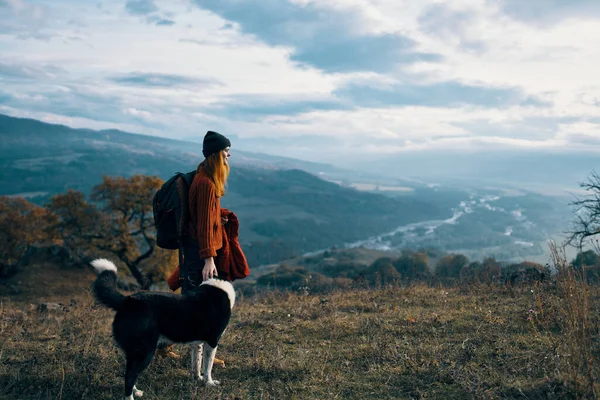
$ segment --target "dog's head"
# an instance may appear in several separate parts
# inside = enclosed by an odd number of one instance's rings
[[[232,284],[228,281],[217,279],[209,279],[205,281],[200,285],[209,285],[220,289],[226,292],[229,298],[230,303],[230,307],[233,308],[235,301],[235,291]]]

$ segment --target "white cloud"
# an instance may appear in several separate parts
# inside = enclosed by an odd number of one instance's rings
[[[600,60],[600,15],[570,12],[568,18],[553,17],[552,23],[531,23],[531,15],[518,19],[502,0],[403,1],[393,0],[335,0],[324,4],[315,0],[295,0],[285,11],[302,10],[302,19],[287,15],[283,32],[323,32],[323,16],[311,21],[314,10],[333,19],[342,15],[351,17],[329,49],[327,64],[314,59],[319,44],[314,42],[299,64],[301,41],[270,40],[269,34],[280,33],[252,25],[241,14],[219,12],[219,3],[208,1],[133,1],[128,11],[122,1],[110,0],[97,4],[65,0],[36,5],[20,0],[4,0],[14,18],[0,22],[0,104],[4,112],[89,127],[127,127],[132,131],[180,138],[215,127],[242,137],[320,136],[336,138],[336,148],[350,151],[367,137],[373,144],[363,151],[397,151],[416,148],[457,147],[575,148],[599,146],[600,87],[597,83]],[[414,42],[414,52],[433,55],[406,59],[382,58],[386,68],[350,68],[354,58],[345,58],[343,66],[334,63],[337,49],[351,43],[368,46],[369,40],[343,41],[343,36],[374,38],[386,34],[386,47],[399,37]],[[339,90],[348,86],[373,89],[368,95],[382,97],[368,102],[361,91],[350,93]],[[427,85],[442,85],[430,94],[446,96],[427,103]],[[278,10],[256,2],[266,17]],[[509,97],[507,101],[493,101],[503,92]],[[512,92],[522,94],[519,101],[510,101]],[[147,21],[173,21],[160,27]],[[213,3],[212,12],[201,6],[206,3]],[[455,101],[469,96],[469,102]],[[352,48],[344,47],[344,57]]]
[[[140,110],[135,108],[127,108],[124,112],[124,113],[129,114],[133,116],[140,117],[148,120],[152,120],[153,118],[152,113],[149,112],[144,110]]]
[[[11,10],[14,14],[18,14],[22,11],[26,9],[27,7],[24,1],[20,0],[2,0],[4,1],[0,2],[0,6],[4,5],[2,4],[4,3],[7,7],[11,9]]]
[[[576,142],[583,144],[593,144],[600,145],[600,123],[580,122],[569,124],[561,124],[559,128],[558,137],[562,138],[565,143]]]

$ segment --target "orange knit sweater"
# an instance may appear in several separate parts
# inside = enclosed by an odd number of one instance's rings
[[[205,172],[203,167],[196,174],[189,190],[189,223],[188,230],[190,237],[196,240],[199,246],[199,256],[203,258],[216,257],[218,249],[222,248],[222,233],[220,199],[217,195],[215,185]]]

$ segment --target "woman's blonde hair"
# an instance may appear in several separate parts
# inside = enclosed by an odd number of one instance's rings
[[[199,165],[197,171],[203,166],[207,174],[215,185],[217,195],[220,197],[225,194],[225,186],[230,170],[229,165],[225,163],[222,150],[218,152],[211,154]]]

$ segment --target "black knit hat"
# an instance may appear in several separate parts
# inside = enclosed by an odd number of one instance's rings
[[[230,140],[224,136],[216,132],[212,131],[208,131],[205,136],[203,140],[203,149],[202,151],[204,156],[207,157],[212,154],[217,153],[222,150],[226,148],[231,146]]]

